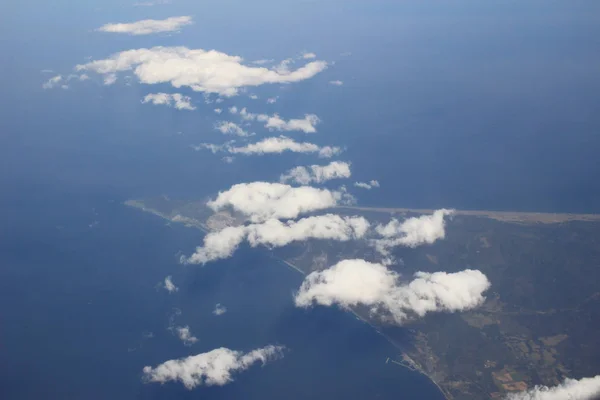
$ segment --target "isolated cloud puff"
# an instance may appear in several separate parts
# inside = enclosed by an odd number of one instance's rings
[[[218,316],[222,315],[227,312],[227,308],[219,303],[218,302],[215,306],[215,308],[212,313],[217,316]]]
[[[172,278],[171,276],[167,276],[164,280],[164,286],[163,284],[164,289],[171,293],[178,291],[180,289],[172,282]]]
[[[343,85],[343,81],[339,80],[331,80],[333,81],[329,81],[329,84],[336,86],[341,86]]]
[[[206,204],[215,212],[229,207],[245,215],[252,223],[260,223],[272,218],[281,219],[290,219],[295,218],[300,214],[336,206],[345,199],[345,193],[338,191],[332,191],[325,189],[320,189],[307,186],[295,187],[279,183],[260,182],[242,183],[234,185],[228,190],[219,193],[215,200],[211,200]]]
[[[249,112],[246,108],[242,108],[239,112],[239,114],[244,120],[251,121],[256,120],[265,123],[264,127],[270,130],[285,131],[301,131],[307,133],[316,133],[316,125],[320,123],[320,119],[314,114],[305,114],[304,118],[300,119],[296,119],[284,120],[277,114],[270,116],[266,114],[258,114]],[[236,107],[233,107],[229,110],[235,115],[238,111]]]
[[[266,138],[258,142],[249,144],[241,147],[230,147],[226,149],[231,153],[250,155],[279,154],[287,151],[297,153],[315,153],[322,158],[329,158],[342,152],[339,147],[325,146],[322,147],[310,142],[297,142],[290,138],[283,136]]]
[[[180,359],[170,360],[155,367],[146,366],[143,370],[145,381],[163,383],[171,381],[180,381],[188,390],[203,385],[210,386],[215,385],[222,386],[233,381],[232,374],[246,370],[259,361],[264,365],[268,362],[282,357],[284,347],[270,345],[244,354],[244,353],[221,347],[208,352]]]
[[[109,23],[97,29],[96,31],[114,33],[123,33],[133,35],[144,35],[156,33],[179,31],[183,27],[193,23],[191,16],[181,16],[179,17],[172,17],[162,20],[154,20],[150,19],[138,21],[130,23]]]
[[[197,248],[194,254],[186,258],[182,256],[181,261],[187,264],[204,264],[211,261],[232,256],[240,244],[245,240],[253,247],[264,245],[272,248],[285,246],[295,241],[304,241],[310,239],[320,239],[342,241],[348,241],[363,238],[371,225],[364,217],[343,217],[331,214],[303,218],[297,221],[289,221],[283,222],[276,219],[270,219],[260,224],[251,224],[244,226],[228,227],[220,231],[208,233],[205,237],[203,246]]]
[[[362,188],[367,190],[371,190],[373,188],[377,188],[381,186],[377,180],[372,180],[368,182],[355,182],[354,185],[355,187]]]
[[[307,167],[301,166],[293,168],[280,176],[280,181],[283,183],[290,181],[300,184],[305,185],[312,182],[321,183],[334,179],[338,179],[349,178],[351,175],[350,164],[346,162],[334,161],[327,165],[312,165]]]
[[[59,85],[63,81],[63,77],[60,75],[56,75],[45,82],[42,86],[43,89],[51,89]]]
[[[104,75],[109,75],[132,70],[140,82],[148,84],[168,83],[177,88],[186,86],[198,92],[215,93],[224,96],[236,96],[240,88],[258,86],[265,84],[281,84],[297,82],[311,78],[326,68],[328,63],[321,61],[313,61],[293,71],[280,71],[263,67],[244,65],[242,57],[229,55],[215,50],[191,49],[184,47],[153,47],[123,51],[115,54],[106,59],[97,60],[76,66],[77,71],[91,71]]]
[[[481,271],[469,269],[454,273],[439,272],[433,273],[417,272],[413,281],[401,284],[399,275],[383,265],[359,259],[343,260],[326,270],[313,272],[306,277],[295,297],[296,307],[308,307],[314,304],[329,306],[336,304],[344,308],[359,305],[370,307],[373,314],[396,324],[402,324],[408,319],[415,316],[421,317],[430,312],[450,312],[466,310],[476,307],[484,301],[483,293],[491,286],[487,278]]]
[[[147,95],[143,98],[142,103],[151,103],[155,105],[164,105],[175,108],[179,110],[194,110],[197,108],[191,104],[191,98],[178,93],[169,94],[167,93],[152,93]]]
[[[193,336],[189,327],[190,326],[185,326],[181,327],[175,327],[174,329],[176,333],[179,338],[186,346],[190,346],[198,341],[197,337]]]
[[[532,389],[519,393],[508,394],[505,398],[507,400],[594,400],[600,398],[600,375],[590,378],[583,378],[579,380],[571,379],[567,379],[560,385],[552,387],[540,386],[536,386]]]
[[[414,247],[425,244],[431,244],[440,239],[445,238],[445,217],[453,214],[453,210],[441,209],[436,211],[432,214],[409,218],[403,222],[393,219],[386,225],[379,225],[375,228],[377,233],[383,238],[373,241],[378,252],[382,254],[388,254],[390,249],[397,246],[401,246]]]

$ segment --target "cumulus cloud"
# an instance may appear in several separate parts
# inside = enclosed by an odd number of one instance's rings
[[[175,360],[170,360],[155,367],[146,366],[143,370],[145,381],[163,383],[171,381],[180,381],[188,390],[203,385],[210,386],[215,385],[222,386],[233,381],[232,374],[246,370],[259,361],[264,365],[268,362],[282,357],[284,347],[270,345],[244,354],[244,353],[226,348],[218,348],[206,353]]]
[[[215,110],[214,108],[214,112],[217,114],[221,114],[223,110],[219,108],[216,108]]]
[[[594,400],[599,398],[600,394],[600,375],[590,378],[583,378],[579,380],[571,379],[566,379],[562,384],[553,387],[539,386],[535,386],[534,388],[524,392],[510,394],[506,396],[505,400]]]
[[[369,190],[373,188],[377,188],[381,186],[377,180],[372,180],[367,183],[368,182],[355,182],[354,185],[356,187],[365,189]]]
[[[219,303],[218,302],[215,306],[215,308],[212,313],[217,316],[218,316],[222,315],[227,312],[227,308]]]
[[[153,93],[146,95],[142,101],[142,103],[151,103],[155,105],[164,105],[175,108],[179,110],[194,110],[197,108],[191,104],[191,98],[178,93],[171,94],[165,93]]]
[[[259,155],[273,153],[282,153],[286,151],[301,153],[317,153],[319,157],[325,158],[329,158],[340,153],[341,149],[338,147],[325,146],[321,147],[315,144],[307,142],[297,142],[290,138],[283,136],[266,138],[258,142],[249,144],[242,147],[230,147],[226,149],[231,153],[235,153],[249,155],[255,154]]]
[[[117,77],[116,74],[112,74],[112,73],[104,76],[103,84],[107,86],[112,85],[117,81]]]
[[[214,127],[223,134],[230,134],[242,137],[246,137],[254,135],[253,133],[249,133],[235,123],[231,122],[223,121],[219,121]]]
[[[164,289],[171,293],[178,291],[180,289],[172,282],[172,278],[171,276],[167,276],[164,280]]]
[[[198,339],[194,336],[192,334],[190,330],[189,326],[185,326],[181,327],[175,327],[174,329],[177,335],[182,342],[187,346],[188,346],[192,345],[198,341]]]
[[[154,47],[122,51],[107,58],[76,66],[77,71],[92,71],[103,75],[107,75],[125,71],[132,71],[140,82],[148,84],[168,83],[177,88],[186,86],[198,92],[215,93],[224,96],[232,96],[237,95],[240,88],[259,86],[265,84],[281,84],[297,82],[311,78],[326,68],[328,63],[321,61],[313,61],[295,70],[282,71],[263,67],[244,65],[242,57],[229,55],[215,50],[191,49],[184,47]]]
[[[179,17],[172,17],[162,20],[154,20],[150,19],[129,23],[109,23],[97,29],[96,31],[112,33],[123,33],[133,35],[144,35],[156,33],[179,31],[184,26],[192,24],[192,16],[181,16]]]
[[[329,81],[329,84],[336,86],[341,86],[343,85],[343,81],[339,80],[331,80],[333,81]]]
[[[270,97],[272,98],[267,98],[267,103],[269,104],[273,104],[277,102],[278,98],[279,97]]]
[[[311,59],[316,58],[316,54],[311,52],[306,52],[302,54],[302,58],[305,59]]]
[[[306,277],[295,297],[295,304],[299,307],[308,307],[314,304],[329,306],[336,304],[344,308],[359,305],[369,306],[372,314],[395,324],[402,324],[408,319],[415,316],[421,317],[430,312],[451,312],[471,309],[481,304],[485,299],[482,294],[491,286],[487,278],[481,271],[469,269],[454,273],[439,272],[433,273],[417,272],[414,279],[408,283],[400,283],[400,275],[382,265],[359,259],[342,260],[326,270],[313,272]]]
[[[233,106],[228,109],[231,114],[237,114],[238,112],[238,108],[235,106]]]
[[[306,114],[303,119],[291,119],[287,121],[282,119],[276,114],[272,115],[266,121],[265,127],[271,130],[284,131],[302,131],[306,133],[316,133],[316,125],[321,121],[316,115],[312,114]]]
[[[253,247],[264,245],[272,248],[285,246],[295,241],[302,241],[310,239],[320,239],[342,241],[348,241],[363,238],[366,234],[370,226],[369,222],[363,217],[343,217],[331,214],[303,218],[297,221],[289,221],[283,222],[276,219],[271,219],[259,224],[250,224],[245,226],[229,227],[217,232],[212,232],[205,236],[204,245],[197,248],[194,254],[187,258],[182,257],[181,262],[188,264],[203,264],[218,259],[230,257],[245,239]]]
[[[341,191],[332,191],[325,189],[320,189],[307,186],[295,187],[279,183],[259,182],[235,184],[229,189],[219,193],[215,200],[211,200],[206,204],[215,212],[226,208],[230,208],[247,216],[251,222],[260,223],[272,218],[281,219],[292,219],[304,213],[320,210],[338,205],[346,199],[346,194]]]
[[[250,94],[252,95],[249,95],[249,98],[253,100],[257,100],[258,98],[258,96],[254,94]]]
[[[383,238],[374,240],[375,247],[379,253],[387,255],[392,247],[400,246],[415,247],[424,244],[433,244],[436,240],[445,238],[445,216],[452,215],[453,210],[439,209],[432,214],[409,218],[403,222],[393,219],[386,225],[379,225],[375,228],[377,233]]]
[[[351,175],[350,164],[346,162],[335,161],[325,166],[317,165],[312,165],[307,167],[301,166],[294,168],[281,175],[280,180],[283,184],[288,181],[292,181],[299,184],[306,185],[312,182],[319,183],[335,179],[349,178]]]
[[[42,88],[45,89],[51,89],[57,86],[62,82],[63,78],[61,75],[56,75],[44,83],[43,82]]]

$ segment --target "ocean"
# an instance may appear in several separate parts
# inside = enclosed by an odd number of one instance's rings
[[[296,309],[292,297],[302,280],[302,275],[270,258],[266,250],[242,249],[234,258],[202,267],[179,265],[176,259],[180,251],[189,252],[201,241],[202,232],[175,224],[169,225],[159,218],[125,206],[115,195],[89,192],[82,188],[39,187],[18,200],[3,197],[2,208],[3,223],[0,229],[0,334],[2,361],[0,368],[0,397],[4,399],[181,399],[192,398],[215,399],[340,399],[355,398],[398,399],[443,399],[436,387],[424,376],[386,361],[387,357],[399,357],[399,351],[373,329],[350,313],[333,308]],[[221,387],[200,387],[188,392],[180,383],[146,384],[142,381],[142,367],[223,347],[247,351],[270,344],[286,345],[283,358],[236,375],[234,383]],[[186,347],[168,327],[187,325],[198,339],[197,343]],[[158,284],[169,274],[180,290],[170,295]],[[228,308],[225,314],[217,317],[211,313],[218,302]]]

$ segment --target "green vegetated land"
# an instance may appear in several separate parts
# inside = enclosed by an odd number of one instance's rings
[[[399,262],[391,266],[409,281],[415,271],[435,272],[439,271],[454,272],[469,268],[481,270],[492,283],[484,304],[475,310],[456,313],[433,313],[400,327],[386,325],[365,309],[358,308],[353,311],[372,325],[399,347],[403,364],[419,370],[431,378],[449,399],[501,398],[508,392],[524,390],[538,384],[554,386],[566,377],[577,378],[597,375],[600,371],[600,286],[600,218],[595,215],[522,213],[505,213],[481,211],[458,211],[446,227],[446,238],[430,245],[413,248],[398,248],[393,255]],[[325,268],[343,259],[358,258],[375,261],[378,257],[366,241],[339,242],[311,240],[272,250],[273,255],[305,273]],[[215,214],[200,202],[176,201],[162,197],[143,201],[130,201],[126,203],[170,220],[207,231],[243,223],[243,218],[226,212]],[[400,219],[414,215],[414,209],[339,208],[335,212],[348,215],[363,215],[373,222],[386,222],[393,216]]]

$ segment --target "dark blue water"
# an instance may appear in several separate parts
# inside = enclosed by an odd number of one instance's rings
[[[294,308],[291,294],[300,286],[302,275],[274,261],[262,250],[243,250],[232,259],[202,268],[180,266],[175,253],[181,250],[189,251],[202,238],[199,231],[178,226],[169,226],[159,218],[122,205],[114,196],[78,190],[39,188],[27,197],[11,198],[3,195],[0,232],[0,397],[4,399],[184,399],[188,398],[223,399],[307,399],[379,398],[384,399],[440,399],[437,389],[424,377],[393,364],[385,364],[386,357],[398,356],[398,351],[373,329],[350,314],[335,309],[317,308],[307,311]],[[141,368],[171,359],[205,352],[221,346],[246,351],[269,344],[281,344],[287,347],[284,358],[262,368],[256,367],[237,376],[235,382],[225,387],[198,388],[190,393],[179,384],[142,384]],[[184,346],[168,329],[171,322],[177,325],[188,325],[199,341],[191,347]],[[180,288],[179,292],[170,295],[156,286],[169,273]],[[211,313],[216,303],[224,304],[229,311],[218,318]]]

